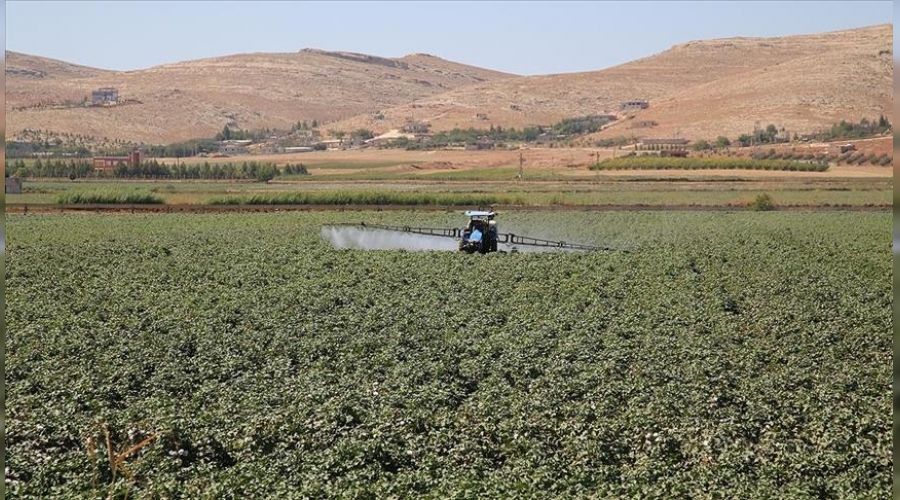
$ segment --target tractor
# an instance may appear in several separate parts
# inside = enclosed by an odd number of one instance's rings
[[[499,233],[495,218],[497,214],[493,211],[470,210],[463,213],[469,220],[464,228],[434,228],[358,223],[360,224],[337,224],[332,226],[341,227],[351,227],[363,230],[372,230],[391,231],[449,238],[455,238],[458,242],[458,251],[471,254],[477,253],[482,254],[507,251],[516,252],[521,247],[543,247],[549,249],[594,251],[611,251],[613,248],[534,238],[516,235],[512,233]],[[505,250],[498,250],[501,244]]]

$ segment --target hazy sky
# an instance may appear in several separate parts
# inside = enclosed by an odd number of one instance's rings
[[[821,32],[892,22],[893,2],[529,2],[325,2],[138,2],[134,1],[74,2],[7,1],[6,6],[6,49],[109,69],[126,70],[191,59],[246,52],[291,52],[307,47],[358,52],[393,57],[421,51],[464,63],[520,74],[536,74],[600,69],[656,53],[678,43],[699,39],[736,36],[772,36]]]

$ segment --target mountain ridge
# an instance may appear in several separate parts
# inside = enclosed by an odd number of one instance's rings
[[[166,64],[124,72],[98,69],[7,51],[7,128],[10,134],[28,128],[159,143],[212,135],[226,125],[239,128],[284,128],[300,120],[317,120],[329,129],[348,131],[364,127],[380,133],[399,128],[409,119],[428,122],[432,129],[545,126],[565,118],[601,113],[619,113],[622,121],[589,139],[626,135],[658,136],[680,134],[690,138],[733,136],[750,130],[757,122],[770,123],[801,133],[823,128],[836,121],[889,114],[893,103],[892,25],[886,24],[831,32],[773,37],[731,37],[678,43],[659,53],[600,70],[542,75],[520,76],[458,63],[429,54],[415,53],[393,58],[354,52],[304,48],[295,52],[235,54]],[[113,86],[138,103],[106,108],[55,108],[53,103],[82,101],[94,87]],[[629,99],[649,99],[649,109],[622,114],[618,104]],[[643,129],[630,126],[639,122],[656,124]]]

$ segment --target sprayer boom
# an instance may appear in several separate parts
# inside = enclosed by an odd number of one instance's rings
[[[467,212],[470,218],[469,224],[464,228],[443,228],[400,226],[362,223],[357,224],[347,223],[333,225],[340,227],[352,227],[360,229],[368,229],[400,232],[458,239],[460,251],[486,253],[497,251],[497,244],[503,244],[513,247],[524,246],[589,251],[611,251],[615,249],[606,247],[549,240],[517,235],[510,233],[498,233],[493,218],[494,212]]]

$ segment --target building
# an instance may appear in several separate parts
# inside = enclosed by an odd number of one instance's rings
[[[220,154],[230,155],[245,154],[248,152],[248,147],[253,141],[251,140],[225,140],[218,143]]]
[[[18,177],[13,176],[5,178],[5,194],[22,194],[22,180]]]
[[[400,130],[405,133],[417,134],[426,133],[429,131],[430,126],[427,122],[421,121],[416,121],[408,118]]]
[[[647,109],[649,106],[649,102],[645,100],[628,100],[630,101],[625,101],[620,104],[620,109],[624,111],[638,110]]]
[[[629,128],[651,128],[657,126],[658,122],[651,120],[637,120],[630,124]]]
[[[485,150],[494,149],[495,145],[494,141],[488,137],[483,136],[478,138],[474,144],[467,144],[465,148],[467,150]]]
[[[642,138],[635,146],[635,150],[650,151],[674,151],[685,150],[689,141],[688,139],[678,138]]]
[[[106,87],[104,88],[99,88],[93,91],[92,90],[91,101],[92,105],[96,106],[116,104],[119,98],[117,89],[112,87]]]
[[[550,132],[544,132],[539,134],[535,141],[537,144],[546,145],[553,144],[551,143],[562,141],[566,139],[566,135],[562,134],[558,134]]]
[[[112,156],[92,157],[92,163],[94,170],[102,172],[111,171],[117,166],[121,164],[131,167],[136,167],[140,165],[143,159],[143,153],[141,149],[136,149],[126,156]]]
[[[832,143],[827,145],[827,150],[828,154],[842,154],[850,152],[857,151],[857,146],[853,143]]]
[[[226,145],[221,145],[219,148],[219,153],[226,155],[235,155],[246,154],[248,151],[245,146],[239,145],[228,144]]]

